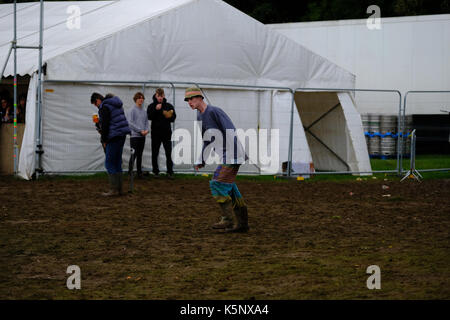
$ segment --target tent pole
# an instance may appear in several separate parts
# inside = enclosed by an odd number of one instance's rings
[[[39,43],[39,49],[38,72],[37,99],[36,110],[36,161],[35,165],[36,179],[38,179],[39,173],[42,172],[41,163],[41,154],[43,153],[42,148],[42,141],[41,137],[42,133],[41,128],[41,118],[42,96],[42,59],[43,37],[43,4],[44,6],[43,0],[40,0],[40,20]]]
[[[406,113],[406,108],[407,104],[406,103],[409,92],[406,92],[404,99],[402,116],[401,121],[402,119],[401,126],[401,133],[400,158],[399,165],[400,167],[399,172],[400,170],[400,175],[402,175],[404,170],[403,169],[403,152],[406,151],[407,136],[406,127],[405,129]],[[403,139],[405,139],[405,150],[403,150]]]
[[[261,113],[260,107],[261,101],[261,91],[258,90],[257,93],[258,97],[257,102],[258,113],[257,120],[257,151],[258,149],[257,156],[257,163],[260,165],[257,167],[259,174],[260,175],[261,175],[260,160],[259,156],[260,150],[260,145],[259,147],[260,141],[260,136],[259,138],[260,132]]]
[[[402,166],[401,168],[402,157],[401,155],[403,151],[402,148],[402,140],[403,142],[402,136],[403,136],[402,132],[403,122],[402,115],[402,111],[401,98],[399,104],[399,109],[397,131],[397,136],[398,134],[397,141],[397,172],[398,176],[402,176]],[[405,98],[406,100],[406,97],[407,93],[406,93]]]
[[[18,154],[17,135],[17,6],[17,2],[18,1],[14,0],[14,38],[13,42],[14,50],[14,82],[13,86],[14,94],[14,100],[13,104],[14,108],[14,133],[13,140],[14,156],[13,154],[14,160],[14,175],[18,174],[17,173],[17,158]]]
[[[170,83],[170,84],[172,88],[172,96],[173,94],[172,101],[173,103],[172,104],[175,110],[176,106],[175,105],[175,87],[173,83]],[[176,121],[172,122],[172,130],[174,133],[175,129],[175,122]],[[175,144],[173,140],[171,141],[172,147],[172,151],[174,148],[174,146]]]
[[[292,158],[293,138],[293,117],[294,111],[295,95],[295,91],[293,91],[291,90],[292,95],[291,106],[290,125],[289,144],[288,156],[287,175],[289,177],[291,176],[292,162]]]

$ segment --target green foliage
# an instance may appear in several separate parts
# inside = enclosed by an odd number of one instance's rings
[[[266,0],[256,1],[226,0],[224,1],[258,20],[264,23],[278,23],[312,21],[336,20],[349,19],[365,19],[372,14],[366,12],[369,5],[379,5],[381,12],[381,17],[407,16],[450,13],[450,1],[428,0],[396,0],[392,1],[380,0],[322,0],[314,1],[310,0],[302,1],[294,1],[280,0],[276,1]]]

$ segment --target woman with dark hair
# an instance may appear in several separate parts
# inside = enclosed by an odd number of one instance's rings
[[[1,111],[1,122],[11,122],[10,115],[10,108],[8,104],[8,102],[6,98],[1,98],[0,103]]]

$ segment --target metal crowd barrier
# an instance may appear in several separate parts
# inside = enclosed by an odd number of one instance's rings
[[[436,91],[430,90],[432,91],[423,90],[420,90],[416,91],[407,91],[404,97],[403,108],[403,116],[402,118],[404,123],[406,116],[407,103],[407,99],[410,94],[423,94],[444,93],[450,93],[450,91],[448,90]],[[415,169],[419,172],[439,172],[450,171],[450,168],[437,168],[433,169]],[[402,172],[404,172],[403,169],[403,159],[401,156],[400,160],[399,160]]]

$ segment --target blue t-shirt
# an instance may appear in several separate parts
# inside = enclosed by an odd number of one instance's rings
[[[208,130],[213,129],[219,130],[222,135],[222,140],[223,142],[221,150],[215,150],[218,155],[222,155],[221,159],[222,163],[235,164],[242,164],[245,160],[245,155],[242,146],[235,135],[236,129],[233,123],[229,117],[221,108],[209,105],[207,107],[203,113],[198,112],[197,116],[197,120],[202,122],[202,135],[205,139],[205,134]],[[205,162],[204,152],[205,148],[216,140],[215,135],[211,130],[210,134],[214,135],[214,138],[207,138],[207,140],[211,139],[211,141],[204,141],[202,151],[202,162]],[[232,130],[233,134],[233,142],[227,143],[227,129]],[[230,155],[230,159],[226,158],[228,153]],[[234,152],[231,150],[227,150],[232,148],[233,146]]]

